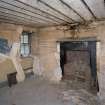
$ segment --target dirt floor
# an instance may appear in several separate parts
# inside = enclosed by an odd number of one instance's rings
[[[97,97],[89,92],[88,90],[82,88],[83,84],[79,85],[77,83],[77,87],[76,84],[74,86],[73,83],[65,81],[63,81],[59,83],[52,83],[42,78],[38,77],[32,77],[30,78],[29,78],[22,83],[17,84],[10,88],[9,87],[5,87],[0,89],[0,105],[101,105],[99,104],[98,104]],[[77,88],[74,88],[75,87]]]

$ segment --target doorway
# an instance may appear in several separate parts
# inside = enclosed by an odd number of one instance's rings
[[[63,75],[62,79],[65,80],[72,81],[72,82],[76,81],[78,84],[78,82],[85,83],[87,88],[88,85],[90,89],[91,88],[95,88],[98,93],[99,89],[97,76],[96,59],[96,42],[98,41],[94,40],[73,40],[71,41],[65,41],[60,43],[60,64],[62,71],[62,77]]]

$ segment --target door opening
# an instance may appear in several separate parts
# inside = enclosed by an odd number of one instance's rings
[[[97,93],[99,90],[97,75],[96,60],[96,41],[89,41],[83,40],[85,41],[81,40],[83,41],[79,40],[81,41],[73,41],[61,42],[60,45],[60,64],[62,71],[63,78],[61,79],[65,80],[74,81],[84,83],[88,83],[85,85],[88,85],[90,89],[91,87],[96,89]]]

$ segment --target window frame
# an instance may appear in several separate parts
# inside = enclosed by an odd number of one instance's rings
[[[32,33],[25,31],[23,31],[21,35],[20,39],[20,56],[23,58],[29,57],[31,54],[31,37]],[[29,51],[28,55],[26,52],[25,54],[26,50],[25,52],[25,46],[28,46]],[[24,36],[29,36],[28,37],[28,42],[26,43],[24,39],[25,39]],[[21,51],[22,45],[24,47],[24,53],[22,55]],[[22,37],[23,35],[23,41],[21,41],[22,40],[21,36]]]

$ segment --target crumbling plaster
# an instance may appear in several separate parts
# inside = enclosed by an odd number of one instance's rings
[[[9,46],[12,47],[13,47],[13,43],[15,46],[17,42],[18,45],[20,42],[20,36],[23,30],[26,31],[32,32],[36,32],[36,29],[34,28],[21,26],[10,24],[1,23],[0,26],[0,37],[3,38],[8,39]],[[11,73],[16,72],[16,68],[13,63],[12,59],[13,55],[13,51],[12,53],[7,55],[7,56],[11,58],[6,58],[6,59],[2,61],[4,62],[0,62],[0,82],[6,81],[7,79],[7,74]],[[18,61],[21,63],[18,63],[22,66],[22,70],[23,69],[30,67],[32,65],[33,65],[32,59],[30,58],[24,58],[24,59],[19,57],[19,53],[17,56],[16,54],[16,62],[18,58]]]
[[[2,29],[0,26],[0,33],[2,36],[0,37],[3,37],[8,38],[10,43],[17,42],[19,42],[19,36],[24,29],[28,30],[29,31],[34,32],[32,38],[32,54],[34,57],[34,61],[33,65],[34,69],[33,68],[34,73],[38,75],[42,75],[50,80],[57,81],[61,80],[61,71],[59,63],[60,60],[59,55],[59,43],[55,42],[62,38],[72,37],[72,32],[68,29],[64,29],[67,27],[63,26],[51,27],[45,28],[41,28],[37,30],[35,29],[19,27],[19,25],[17,29],[16,26],[12,28],[8,27],[7,30],[5,26],[4,29],[2,25]],[[105,22],[104,21],[100,22],[94,22],[87,26],[79,26],[79,31],[75,34],[79,37],[96,37],[101,41],[97,43],[97,70],[99,85],[100,89],[99,96],[101,96],[101,98],[105,98],[105,93],[102,91],[105,91],[105,69],[104,71],[105,65],[104,63],[105,59]],[[3,76],[0,78],[1,82],[2,80],[6,80],[6,77],[7,73],[13,72],[11,71],[13,70],[9,70],[9,72],[6,71],[2,69],[0,69],[2,74],[4,72]],[[8,70],[8,68],[7,66],[6,70]],[[21,33],[20,31],[21,29]]]
[[[40,62],[36,66],[37,69],[34,70],[39,70],[38,72],[34,72],[41,74],[46,77],[50,80],[52,80],[57,81],[61,79],[61,75],[60,71],[61,69],[57,69],[60,67],[58,63],[55,55],[58,54],[58,61],[59,59],[59,52],[57,50],[57,41],[62,38],[72,37],[71,31],[66,29],[66,31],[64,31],[64,28],[66,27],[61,27],[59,26],[57,27],[42,28],[38,31],[37,36],[37,49],[34,53],[37,58],[39,61],[36,63]],[[77,31],[76,34],[79,37],[97,37],[98,41],[99,40],[101,41],[97,43],[97,70],[99,85],[100,89],[99,96],[104,97],[105,99],[105,93],[102,91],[105,91],[105,69],[104,71],[105,65],[104,63],[105,59],[105,22],[103,21],[101,22],[94,22],[87,26],[81,26],[80,25],[78,33]],[[60,76],[58,80],[57,75]],[[57,71],[58,70],[58,74],[56,73]],[[39,68],[37,67],[38,65],[39,67]]]

